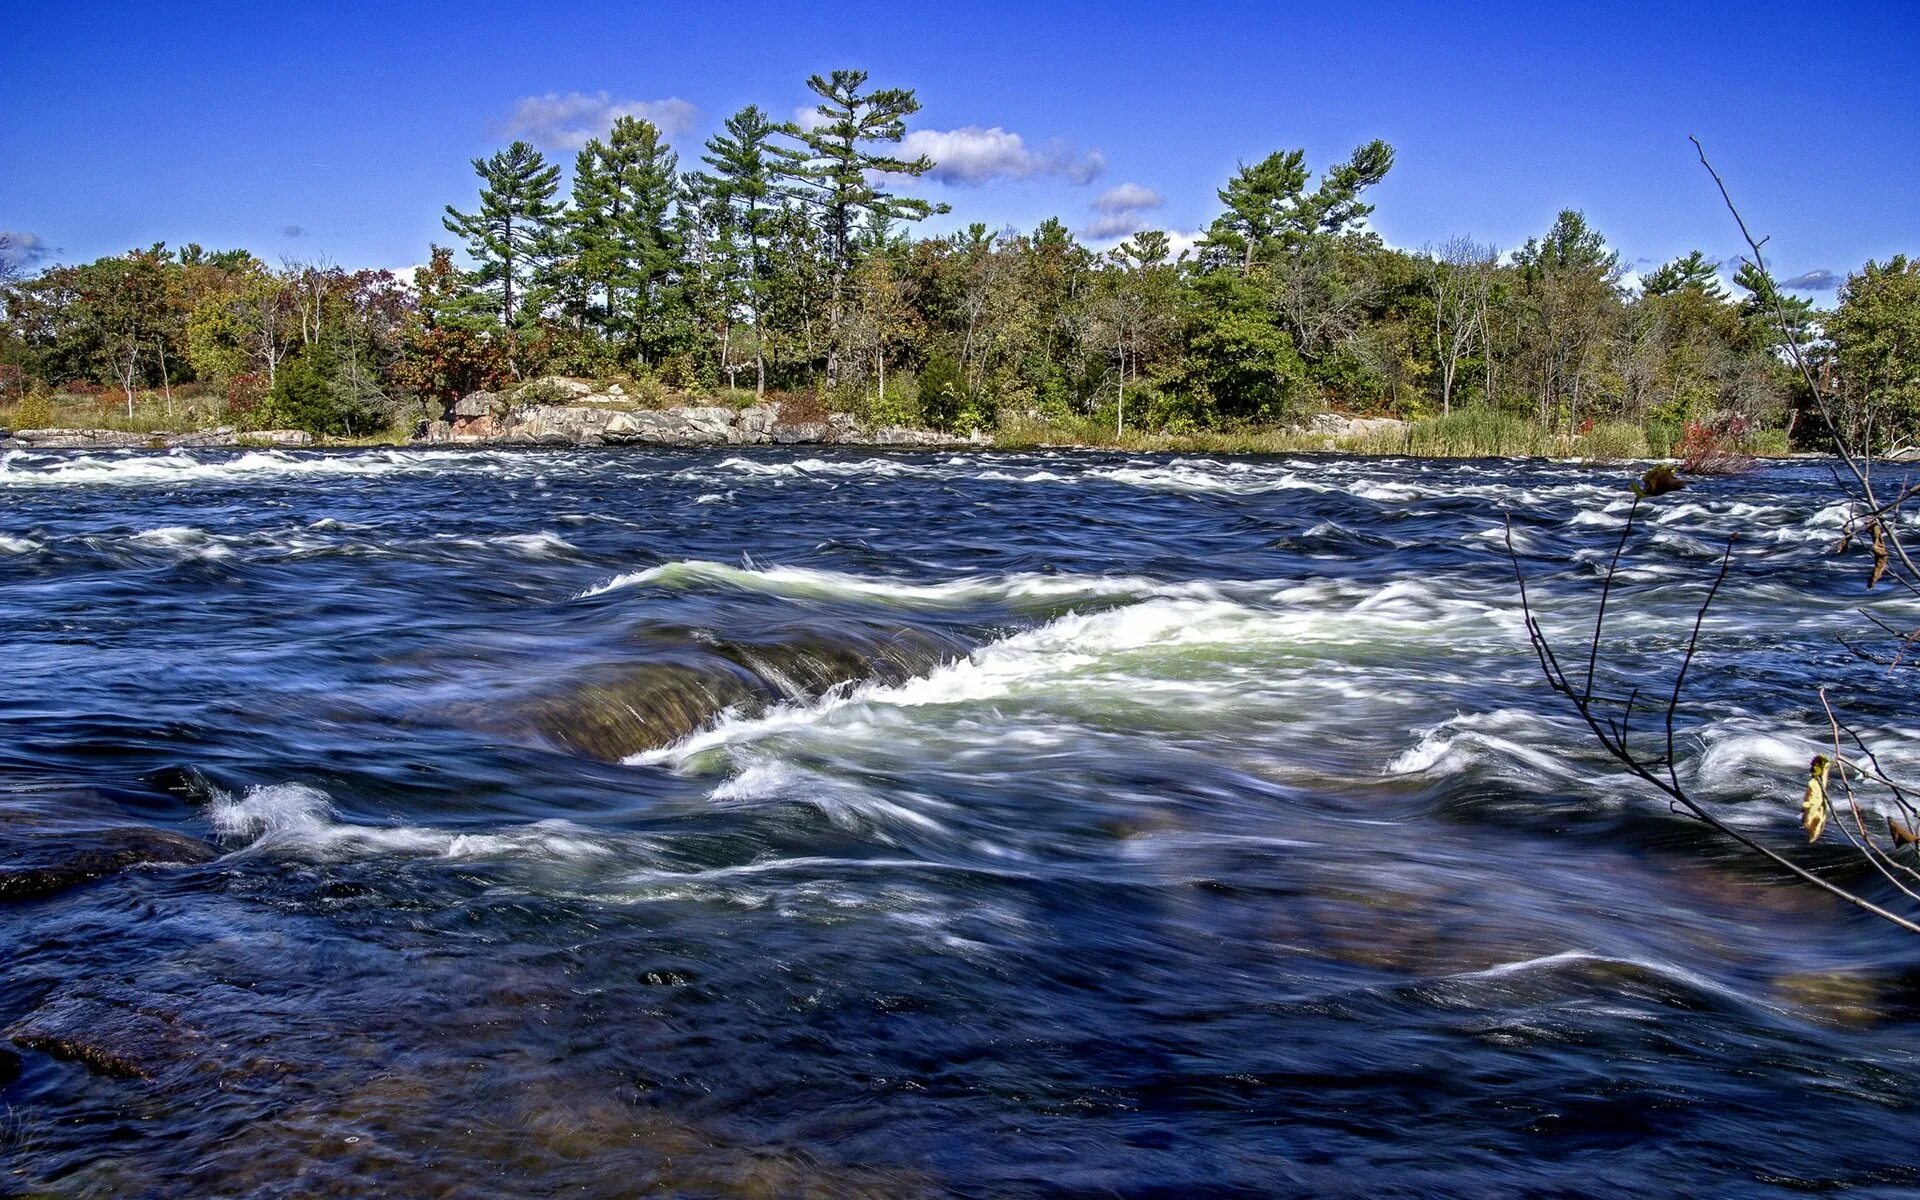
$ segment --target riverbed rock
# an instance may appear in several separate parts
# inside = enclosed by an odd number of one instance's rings
[[[95,1073],[118,1078],[152,1079],[171,1068],[189,1064],[201,1057],[210,1043],[205,1035],[185,1024],[178,1014],[117,989],[98,989],[82,984],[58,992],[6,1031],[6,1037],[15,1045],[79,1063]]]
[[[217,849],[198,839],[160,829],[135,826],[68,833],[44,832],[0,838],[0,902],[28,901],[63,891],[139,866],[188,865],[207,862],[217,856]]]
[[[643,663],[592,669],[522,704],[515,722],[525,721],[540,740],[592,758],[615,762],[636,752],[672,744],[710,725],[723,712],[758,712],[771,705],[804,701],[851,683],[901,684],[968,653],[972,645],[955,635],[887,625],[842,625],[829,630],[789,630],[758,640],[723,640],[708,646],[698,660]]]

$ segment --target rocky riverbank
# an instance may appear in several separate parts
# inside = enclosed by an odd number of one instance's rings
[[[741,407],[689,404],[652,406],[625,394],[618,384],[598,385],[561,377],[544,377],[505,392],[474,392],[455,402],[445,419],[422,422],[410,440],[413,445],[598,446],[635,445],[699,447],[730,445],[785,445],[824,444],[908,447],[985,445],[992,439],[983,432],[965,436],[900,426],[868,427],[849,413],[806,415],[774,402]],[[329,444],[329,440],[294,428],[242,431],[230,426],[183,431],[135,432],[101,428],[0,429],[0,448],[101,450],[242,447],[296,448]]]

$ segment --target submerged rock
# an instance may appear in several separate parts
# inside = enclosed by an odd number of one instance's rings
[[[197,864],[212,860],[218,853],[214,847],[198,839],[163,830],[136,826],[62,834],[44,832],[0,839],[0,902],[31,900],[58,893],[137,866]]]
[[[813,700],[840,686],[869,683],[895,686],[965,654],[972,648],[957,637],[916,629],[862,627],[854,630],[808,631],[770,642],[718,642],[698,661],[666,661],[600,669],[526,704],[521,713],[542,739],[588,757],[609,761],[673,744],[707,728],[725,712],[754,713],[776,704]]]
[[[150,1006],[134,996],[87,989],[82,985],[56,994],[5,1032],[8,1039],[18,1046],[84,1065],[91,1071],[112,1077],[151,1079],[173,1067],[198,1060],[211,1043],[204,1035],[181,1022],[178,1014]]]

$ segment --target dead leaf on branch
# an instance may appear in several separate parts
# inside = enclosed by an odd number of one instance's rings
[[[1816,755],[1811,762],[1808,781],[1801,804],[1802,824],[1807,833],[1809,844],[1818,841],[1826,825],[1829,813],[1827,783],[1830,761],[1825,755]]]

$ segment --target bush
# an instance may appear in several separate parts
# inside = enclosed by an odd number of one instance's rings
[[[12,422],[15,427],[29,429],[50,427],[54,421],[51,392],[43,380],[34,380],[13,410]]]
[[[1689,421],[1678,449],[1682,473],[1695,475],[1736,474],[1751,468],[1753,461],[1743,452],[1742,447],[1751,431],[1751,423],[1746,417],[1736,414],[1718,417],[1710,421]]]
[[[945,431],[954,431],[960,427],[964,411],[970,407],[964,376],[958,363],[948,354],[937,352],[929,357],[918,378],[918,396],[922,419],[933,428]]]

